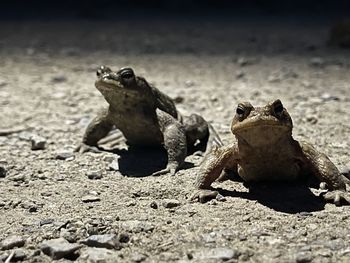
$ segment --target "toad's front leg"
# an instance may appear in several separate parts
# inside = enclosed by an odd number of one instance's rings
[[[211,152],[206,156],[199,170],[195,183],[195,186],[198,190],[189,198],[193,201],[198,201],[202,203],[214,198],[218,195],[217,191],[211,189],[211,184],[217,179],[218,179],[223,170],[227,167],[228,164],[232,164],[235,157],[235,145],[230,145],[219,148],[213,148]]]
[[[75,150],[81,153],[88,152],[88,151],[93,152],[100,152],[100,150],[98,150],[97,144],[99,140],[106,136],[112,128],[113,126],[112,122],[109,120],[109,116],[108,109],[104,109],[92,120],[86,129],[83,139],[81,143]]]
[[[320,182],[325,183],[329,191],[322,196],[326,201],[331,202],[337,205],[341,205],[343,203],[350,204],[350,192],[346,188],[349,181],[346,177],[341,174],[337,168],[325,154],[319,152],[313,147],[309,144],[305,142],[301,142],[300,145],[308,167],[314,175],[318,178]]]

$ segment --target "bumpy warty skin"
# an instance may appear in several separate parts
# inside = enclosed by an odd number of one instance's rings
[[[96,88],[100,91],[109,105],[106,109],[102,110],[91,122],[88,126],[85,132],[82,143],[77,150],[84,152],[96,148],[99,140],[106,136],[113,127],[118,128],[123,134],[126,139],[128,145],[135,146],[142,146],[155,147],[162,146],[167,150],[168,158],[168,164],[166,168],[153,174],[157,175],[170,172],[173,175],[183,163],[189,148],[193,147],[196,141],[209,144],[214,143],[220,146],[221,142],[217,134],[207,122],[200,116],[196,114],[187,117],[180,114],[177,110],[174,101],[168,96],[148,83],[145,78],[135,75],[133,69],[129,68],[123,68],[117,71],[112,71],[109,67],[101,66],[97,71],[97,79],[95,83]]]
[[[215,196],[218,192],[210,190],[210,186],[214,181],[227,172],[231,171],[247,182],[278,181],[294,181],[303,178],[311,177],[318,180],[321,183],[325,183],[329,191],[324,197],[327,201],[331,201],[337,204],[346,203],[350,203],[350,194],[346,191],[346,187],[349,182],[338,170],[335,165],[331,162],[327,156],[317,151],[311,144],[294,140],[292,136],[293,123],[288,111],[284,108],[280,100],[275,100],[262,107],[254,107],[248,102],[242,102],[238,104],[235,115],[232,122],[231,130],[235,137],[233,143],[230,145],[215,149],[206,158],[201,166],[194,186],[199,190],[192,197],[192,199],[198,199],[202,202]]]

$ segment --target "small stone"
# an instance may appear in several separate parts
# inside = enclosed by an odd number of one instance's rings
[[[114,234],[106,234],[102,235],[93,235],[82,241],[80,242],[90,247],[94,247],[112,249],[120,249],[121,247],[118,239],[116,235]]]
[[[130,221],[124,221],[120,223],[120,227],[126,231],[137,233],[142,232],[150,232],[154,230],[154,225],[146,221],[132,220],[128,220]]]
[[[317,117],[313,116],[308,116],[307,118],[306,116],[306,121],[310,123],[311,124],[316,124],[318,121]]]
[[[14,252],[13,256],[11,260],[13,262],[21,261],[25,260],[27,256],[24,250],[22,249],[15,249]]]
[[[350,167],[343,167],[340,169],[340,173],[349,179],[350,179]]]
[[[296,262],[299,263],[307,263],[312,261],[313,259],[312,254],[309,252],[299,252],[298,254],[297,252],[296,258]]]
[[[74,153],[71,151],[60,151],[56,153],[55,158],[55,159],[60,160],[65,160],[69,161],[74,159]]]
[[[26,181],[26,176],[23,174],[19,174],[17,175],[16,175],[9,177],[9,180],[16,182],[22,182]]]
[[[99,196],[90,194],[83,196],[81,200],[82,200],[82,202],[86,203],[97,202],[101,200]]]
[[[124,243],[125,243],[129,242],[130,238],[130,236],[126,233],[120,233],[118,236],[119,242]]]
[[[118,159],[114,159],[109,165],[109,170],[115,171],[119,171],[119,164]]]
[[[236,62],[238,62],[236,63],[243,67],[244,66],[248,65],[249,63],[248,59],[244,57],[239,57]]]
[[[184,101],[184,97],[180,95],[179,95],[174,98],[173,99],[175,103],[179,103],[178,104],[183,102]]]
[[[34,150],[41,150],[45,149],[46,141],[46,139],[42,137],[37,135],[33,135],[31,138],[31,144],[32,142],[31,149]]]
[[[50,218],[46,219],[44,219],[39,222],[39,224],[40,226],[47,225],[54,223],[54,219]]]
[[[229,248],[222,247],[220,248],[214,248],[210,249],[208,248],[202,249],[198,251],[193,254],[193,258],[199,260],[221,260],[226,261],[232,259],[237,259],[240,255],[241,254],[237,251]]]
[[[111,263],[118,262],[121,260],[120,259],[117,252],[104,248],[97,248],[90,247],[83,249],[79,258],[79,261],[81,258],[82,262],[99,263]]]
[[[321,99],[324,101],[333,101],[331,100],[335,101],[339,101],[339,98],[326,92],[327,93],[324,93],[321,95]]]
[[[319,57],[314,57],[310,59],[310,65],[314,67],[323,67],[325,63],[323,59]]]
[[[186,87],[191,87],[195,86],[195,82],[190,80],[186,80],[185,83]]]
[[[158,207],[158,206],[157,202],[153,201],[150,203],[150,207],[154,209],[157,209]]]
[[[242,79],[245,75],[245,73],[241,70],[237,70],[239,71],[236,71],[235,75],[236,79]]]
[[[51,82],[54,83],[62,83],[67,81],[67,78],[65,76],[61,75],[56,75],[58,76],[54,76],[51,78]]]
[[[146,260],[147,256],[143,254],[138,252],[134,252],[131,256],[131,261],[134,262],[142,262]]]
[[[57,260],[63,258],[74,258],[76,257],[75,252],[76,251],[81,247],[81,245],[69,243],[66,239],[62,238],[58,238],[58,239],[47,240],[41,243],[40,248],[42,252],[50,257],[55,260]]]
[[[223,195],[219,194],[218,194],[215,199],[218,201],[223,202],[227,200]]]
[[[173,208],[181,205],[181,204],[178,200],[174,199],[165,199],[163,200],[162,201],[162,205],[166,208]]]
[[[101,173],[101,171],[88,171],[90,172],[86,172],[88,173],[86,174],[89,179],[94,180],[101,179],[103,177]]]
[[[0,178],[5,178],[7,172],[5,168],[0,166]]]
[[[25,239],[23,237],[14,235],[6,238],[1,242],[1,248],[2,250],[6,250],[11,249],[17,247],[23,247],[25,243]]]

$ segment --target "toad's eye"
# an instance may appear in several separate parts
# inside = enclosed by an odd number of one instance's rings
[[[121,72],[121,77],[126,80],[128,80],[134,78],[134,74],[132,70],[130,69],[126,69]]]
[[[245,112],[245,109],[240,105],[239,105],[236,110],[236,114],[240,117],[243,117]]]

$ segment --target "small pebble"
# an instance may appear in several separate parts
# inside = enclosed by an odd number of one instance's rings
[[[4,178],[5,177],[7,172],[5,168],[0,166],[0,178]]]
[[[31,149],[34,150],[41,150],[45,149],[46,141],[46,139],[42,137],[37,135],[33,135],[31,138],[31,144],[32,142]]]
[[[166,208],[173,208],[181,205],[181,204],[178,200],[174,199],[165,199],[163,200],[162,201],[162,205]]]
[[[69,161],[74,159],[74,153],[71,151],[60,151],[56,153],[55,158],[55,159],[60,160],[65,160]]]
[[[307,263],[312,261],[313,259],[312,254],[309,252],[299,252],[298,254],[297,252],[296,258],[296,262],[299,263]]]
[[[325,63],[323,59],[319,57],[313,57],[315,58],[311,58],[310,61],[310,65],[314,67],[320,67],[324,66]]]
[[[101,171],[88,171],[90,172],[86,172],[88,173],[86,174],[89,179],[94,180],[101,179],[103,177]]]
[[[119,171],[119,164],[118,159],[114,159],[109,165],[109,170],[115,171]]]
[[[158,206],[157,202],[153,201],[150,203],[150,207],[154,209],[157,209],[158,207]]]
[[[86,239],[80,242],[90,247],[94,247],[112,249],[120,249],[121,247],[118,239],[116,235],[114,234],[106,234],[102,235],[92,235],[90,236]]]
[[[65,76],[61,75],[58,75],[51,78],[51,80],[52,83],[62,83],[67,81],[67,78]]]
[[[70,258],[74,257],[74,255],[75,251],[79,249],[81,245],[69,243],[66,239],[62,238],[58,238],[58,239],[47,240],[42,242],[40,248],[42,252],[50,257],[55,260],[56,260],[69,257]]]
[[[82,202],[86,203],[97,202],[101,200],[99,196],[88,194],[90,195],[87,195],[83,196],[81,200],[82,200]]]
[[[14,235],[6,238],[1,242],[1,249],[4,250],[8,250],[17,247],[23,247],[25,243],[25,239],[23,237]]]

